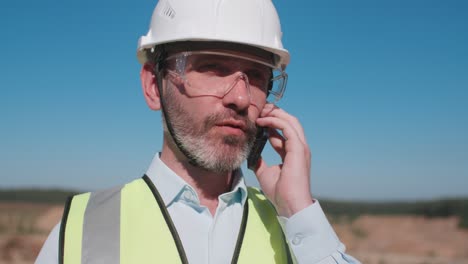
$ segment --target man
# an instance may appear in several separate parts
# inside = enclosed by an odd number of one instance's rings
[[[310,152],[302,126],[296,118],[274,105],[284,92],[287,76],[284,70],[289,62],[289,52],[282,47],[280,23],[275,9],[270,0],[160,0],[155,9],[148,34],[140,38],[138,46],[138,57],[143,66],[140,75],[145,99],[150,109],[161,110],[163,115],[164,135],[162,151],[155,156],[145,176],[123,186],[94,193],[75,196],[67,204],[62,222],[52,232],[35,263],[293,263],[353,263],[358,262],[344,253],[344,249],[310,192]],[[281,157],[283,164],[269,165],[261,158],[250,155],[252,149],[260,148],[259,139],[263,132],[260,127],[267,131],[269,142]],[[245,186],[240,166],[249,156],[250,167],[258,178],[263,193]]]

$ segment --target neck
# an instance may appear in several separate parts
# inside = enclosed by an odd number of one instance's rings
[[[219,195],[230,191],[232,187],[232,183],[234,175],[233,171],[220,173],[211,171],[192,165],[185,156],[178,149],[174,144],[167,144],[167,140],[164,140],[164,143],[160,159],[181,178],[194,188],[200,200],[201,205],[206,206],[210,211],[213,216],[214,216],[218,203],[218,199]]]

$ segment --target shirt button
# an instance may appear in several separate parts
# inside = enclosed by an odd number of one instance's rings
[[[184,197],[187,201],[191,201],[192,196],[190,192],[189,191],[185,191],[187,192],[184,192]]]
[[[292,244],[297,246],[298,245],[302,242],[303,236],[300,234],[296,234],[298,235],[295,235],[292,241]]]

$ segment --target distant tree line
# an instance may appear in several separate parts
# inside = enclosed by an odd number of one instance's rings
[[[78,191],[69,190],[53,189],[11,189],[7,190],[0,190],[0,202],[17,202],[40,203],[63,204],[69,196],[79,193]]]

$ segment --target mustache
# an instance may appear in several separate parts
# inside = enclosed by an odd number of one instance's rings
[[[216,125],[216,124],[226,120],[234,120],[243,122],[245,125],[245,132],[248,136],[253,135],[255,135],[257,131],[257,127],[255,123],[256,122],[251,121],[247,116],[238,114],[234,111],[230,111],[228,110],[223,112],[215,113],[207,117],[204,122],[205,128],[210,128]]]

